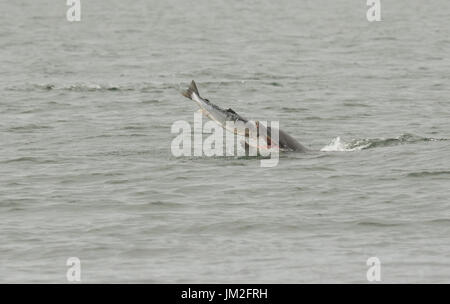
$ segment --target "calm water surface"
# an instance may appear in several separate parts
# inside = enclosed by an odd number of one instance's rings
[[[366,282],[366,260],[373,255],[382,261],[382,282],[450,282],[450,57],[450,3],[446,1],[382,1],[382,22],[367,22],[365,1],[180,1],[82,1],[81,22],[67,22],[65,1],[1,1],[0,7],[0,115],[0,282],[66,282],[66,259],[74,255],[82,260],[82,282],[142,282],[251,283]],[[275,168],[261,168],[259,159],[230,157],[174,157],[170,152],[172,122],[182,119],[192,123],[196,105],[178,94],[194,78],[204,96],[224,108],[230,107],[247,118],[280,121],[281,127],[313,151],[305,154],[284,153]]]

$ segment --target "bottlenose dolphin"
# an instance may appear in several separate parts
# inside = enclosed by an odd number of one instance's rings
[[[243,123],[244,124],[253,123],[258,131],[258,134],[266,134],[265,140],[268,146],[278,146],[280,150],[289,151],[305,152],[309,150],[291,136],[281,130],[273,129],[271,127],[265,126],[258,121],[251,121],[241,116],[230,108],[226,110],[212,103],[207,99],[201,97],[193,79],[188,89],[182,92],[182,95],[196,102],[203,114],[221,126],[227,131],[244,136],[248,136],[247,130],[240,134],[236,128],[231,128],[227,122]],[[275,131],[279,132],[278,140],[276,142],[272,139],[271,135]],[[247,141],[246,145],[248,145]]]

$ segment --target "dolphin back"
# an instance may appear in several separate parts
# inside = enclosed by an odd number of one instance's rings
[[[309,150],[308,149],[298,142],[298,141],[288,134],[280,129],[279,130],[279,140],[280,146],[286,148],[299,152],[306,152]]]

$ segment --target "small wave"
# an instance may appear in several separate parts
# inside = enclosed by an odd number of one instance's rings
[[[390,227],[399,226],[403,224],[401,223],[388,222],[372,221],[360,221],[362,222],[357,222],[357,225],[361,226],[378,227]]]
[[[309,110],[307,108],[303,108],[299,107],[298,108],[290,107],[282,107],[281,110],[288,112],[301,112]],[[267,107],[264,109],[273,109],[273,107]]]
[[[25,85],[7,87],[6,90],[13,91],[47,91],[56,90],[79,91],[111,91],[128,90],[133,89],[129,87],[125,87],[110,85],[105,85],[84,83],[80,83],[68,85],[58,85],[51,83],[46,84],[23,84]]]
[[[52,90],[53,89],[65,90],[72,91],[82,91],[80,92],[89,91],[123,91],[132,90],[132,88],[123,86],[106,85],[96,84],[75,84],[73,85],[68,85],[59,87],[53,86]]]
[[[6,87],[6,90],[13,91],[23,91],[27,92],[32,91],[49,91],[56,90],[65,91],[86,92],[97,91],[102,92],[127,91],[148,91],[170,89],[177,89],[176,85],[171,84],[159,83],[144,83],[126,84],[116,85],[110,84],[88,83],[84,83],[80,83],[68,84],[57,84],[53,83],[37,84],[25,84],[14,86]]]
[[[409,177],[422,177],[433,176],[450,175],[450,171],[422,171],[418,172],[413,172],[406,175]]]
[[[411,134],[403,134],[399,136],[394,138],[385,138],[363,139],[354,139],[348,143],[344,141],[339,137],[334,138],[330,143],[321,149],[321,151],[326,152],[341,152],[358,151],[371,148],[393,146],[403,144],[407,144],[423,142],[434,141],[443,141],[448,139],[440,139],[423,137]]]
[[[426,223],[435,224],[443,224],[447,225],[450,224],[450,218],[436,218],[438,219],[433,219],[426,222]]]
[[[331,143],[322,148],[320,151],[325,152],[341,152],[356,151],[361,150],[367,147],[367,145],[356,146],[352,146],[351,143],[347,143],[343,141],[340,137],[335,137],[331,142]]]
[[[10,132],[28,132],[32,131],[49,129],[53,129],[53,127],[44,125],[29,124],[27,125],[17,126],[11,127],[7,129]]]
[[[13,163],[28,162],[40,164],[45,164],[56,163],[56,161],[51,159],[44,159],[33,157],[19,157],[17,158],[4,160],[0,162],[6,164]]]

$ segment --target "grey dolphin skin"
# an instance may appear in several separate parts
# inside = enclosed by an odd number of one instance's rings
[[[201,97],[193,79],[188,89],[182,92],[182,95],[196,102],[203,114],[220,125],[225,129],[233,133],[236,133],[236,129],[229,129],[227,121],[247,123],[249,121],[238,114],[230,108],[226,110],[212,103],[207,99]],[[304,152],[309,150],[291,136],[279,129],[279,134],[278,145],[281,150]],[[271,141],[270,135],[272,131],[271,127],[267,127],[268,141],[269,144]],[[256,120],[256,125],[259,129],[264,126],[257,121]]]

